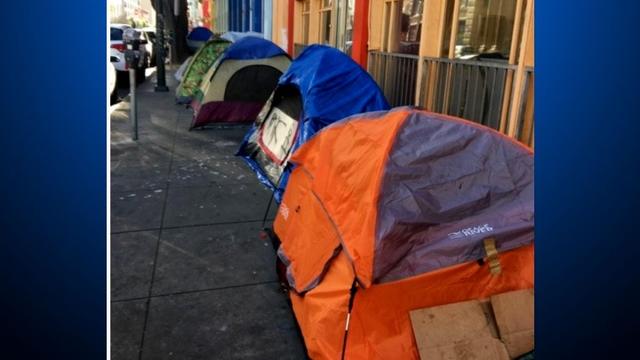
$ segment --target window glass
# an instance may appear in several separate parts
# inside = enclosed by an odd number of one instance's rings
[[[339,47],[343,52],[350,55],[352,46],[353,34],[354,8],[354,0],[342,0],[340,3],[342,8],[343,8],[340,14],[344,14],[341,19],[340,34],[338,35]]]
[[[383,16],[383,24],[382,43],[382,47],[383,51],[388,51],[390,46],[389,41],[389,36],[391,20],[392,2],[388,1],[385,1]]]
[[[302,30],[303,44],[309,44],[309,24],[310,0],[306,0],[303,2],[302,19]]]
[[[458,32],[456,36],[455,58],[473,58],[479,55],[489,55],[493,58],[508,59],[515,14],[515,0],[460,0],[460,5],[458,21]]]
[[[110,28],[110,40],[112,41],[116,41],[123,40],[123,30],[118,28],[112,28],[114,27]]]
[[[302,17],[302,30],[303,40],[303,44],[309,44],[309,14],[303,14]]]
[[[420,41],[423,6],[423,0],[403,0],[401,6],[401,17],[399,51],[402,53],[418,54]]]
[[[320,23],[321,29],[321,43],[327,45],[331,45],[331,29],[332,25],[331,20],[331,10],[322,10],[321,13]]]

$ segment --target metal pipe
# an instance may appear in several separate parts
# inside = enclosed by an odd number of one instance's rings
[[[164,43],[164,21],[162,5],[163,0],[156,0],[156,41],[155,46],[156,50],[156,85],[154,91],[157,92],[168,92],[169,90],[166,84],[165,64]]]
[[[136,71],[134,67],[129,69],[130,93],[130,119],[132,122],[132,129],[133,133],[132,137],[134,141],[138,141],[138,125],[137,110],[136,87]]]

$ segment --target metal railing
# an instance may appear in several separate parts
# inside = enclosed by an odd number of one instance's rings
[[[417,55],[381,52],[377,51],[370,51],[368,58],[368,71],[380,87],[391,106],[413,105],[415,102],[415,93],[417,82],[417,78],[419,59]]]
[[[534,106],[533,102],[534,88],[534,72],[533,68],[527,68],[526,67],[522,85],[520,89],[522,93],[521,100],[518,105],[519,107],[519,115],[517,121],[517,130],[516,132],[518,140],[531,146],[533,146],[534,138]]]
[[[294,43],[294,58],[298,56],[306,47],[307,45],[304,44]]]
[[[368,71],[380,87],[391,106],[416,105],[431,111],[455,116],[476,122],[508,134],[529,145],[533,145],[534,137],[533,94],[534,68],[524,68],[524,74],[518,72],[518,66],[511,64],[494,61],[483,61],[425,57],[421,58],[415,55],[370,51],[368,59]],[[416,92],[418,88],[420,93],[416,104]],[[522,81],[515,79],[519,75],[523,75]],[[515,120],[516,124],[510,124],[509,119]],[[420,73],[420,83],[416,82]]]
[[[485,61],[475,61],[424,57],[423,62],[422,94],[418,105],[432,111],[452,115],[477,122],[495,129],[499,129],[501,120],[506,90],[512,79],[517,66],[501,63]]]

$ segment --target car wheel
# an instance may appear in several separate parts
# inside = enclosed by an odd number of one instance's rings
[[[116,74],[116,87],[119,88],[124,88],[129,86],[129,75],[128,71],[117,71]]]
[[[120,99],[119,99],[117,91],[117,88],[113,90],[110,95],[110,105],[113,105],[119,102]]]

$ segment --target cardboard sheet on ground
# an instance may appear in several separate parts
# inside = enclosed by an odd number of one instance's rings
[[[534,349],[533,304],[533,289],[526,289],[494,295],[490,299],[461,302],[411,311],[410,315],[415,338],[421,359],[438,360],[452,359],[501,360],[514,359]]]

